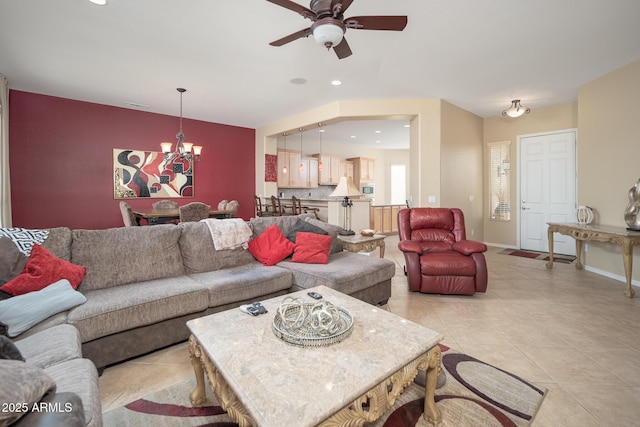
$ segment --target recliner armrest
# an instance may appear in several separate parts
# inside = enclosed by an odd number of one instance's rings
[[[481,253],[487,251],[487,246],[483,243],[475,241],[469,240],[463,240],[453,243],[452,249],[464,255],[469,255],[473,253]]]
[[[414,252],[420,255],[424,252],[423,251],[421,247],[417,242],[409,240],[403,240],[398,243],[398,248],[403,252]]]

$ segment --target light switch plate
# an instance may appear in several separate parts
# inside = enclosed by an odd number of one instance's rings
[[[432,195],[428,196],[428,203],[436,203],[436,197],[437,196]]]

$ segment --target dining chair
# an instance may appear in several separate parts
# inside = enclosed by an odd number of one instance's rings
[[[300,199],[294,196],[291,197],[292,201],[292,214],[295,215],[299,215],[303,213],[307,213],[311,212],[315,215],[316,219],[319,219],[318,215],[319,209],[320,208],[313,208],[306,206],[302,206],[301,201]]]
[[[152,208],[154,211],[158,211],[173,210],[178,209],[179,205],[176,201],[168,200],[162,200],[152,203]]]
[[[128,203],[124,201],[120,201],[120,210],[123,218],[124,226],[137,226],[139,225],[136,219],[132,209]]]
[[[289,215],[286,211],[286,209],[281,203],[281,202],[280,198],[275,196],[271,196],[271,202],[273,214],[274,216],[278,216]]]
[[[200,202],[192,202],[185,205],[179,207],[180,221],[183,222],[196,222],[208,218],[210,214],[211,206],[207,204]]]
[[[255,208],[256,216],[259,217],[274,216],[273,211],[269,208],[269,204],[265,204],[263,205],[261,197],[254,195]]]

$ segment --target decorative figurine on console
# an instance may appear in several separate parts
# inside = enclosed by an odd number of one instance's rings
[[[640,178],[628,192],[629,203],[625,211],[624,217],[626,222],[628,230],[640,231]]]

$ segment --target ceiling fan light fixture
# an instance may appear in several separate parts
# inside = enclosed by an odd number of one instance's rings
[[[530,114],[530,108],[526,108],[522,106],[520,100],[513,100],[510,107],[502,112],[502,116],[508,116],[514,118],[520,117],[524,114]]]
[[[344,34],[344,27],[334,23],[318,23],[318,25],[314,24],[313,26],[313,36],[316,43],[329,49],[334,46],[337,46],[342,41]]]

